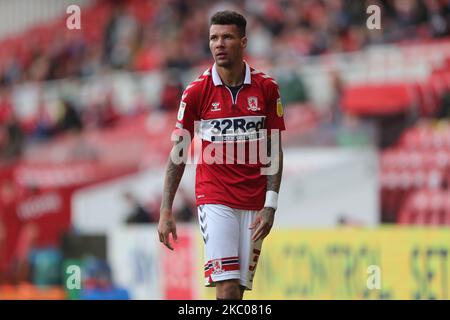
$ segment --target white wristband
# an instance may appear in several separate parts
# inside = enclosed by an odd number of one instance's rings
[[[266,192],[266,195],[264,207],[268,207],[272,208],[276,210],[277,209],[278,197],[278,193],[270,190]]]

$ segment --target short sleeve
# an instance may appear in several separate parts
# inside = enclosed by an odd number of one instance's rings
[[[194,95],[191,90],[186,89],[183,93],[180,103],[178,111],[176,125],[176,129],[183,129],[188,130],[193,139],[194,127],[194,122],[199,120],[198,111],[199,108],[196,100]]]
[[[278,86],[272,79],[269,83],[267,90],[267,125],[266,127],[269,135],[271,129],[277,129],[281,131],[285,130],[284,115],[283,107]]]

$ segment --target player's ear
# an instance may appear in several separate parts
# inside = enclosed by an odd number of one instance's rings
[[[247,37],[245,36],[241,38],[241,46],[244,50],[247,46]]]

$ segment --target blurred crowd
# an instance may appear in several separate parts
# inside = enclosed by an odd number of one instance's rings
[[[39,104],[36,116],[25,121],[21,121],[17,116],[9,95],[0,96],[0,165],[5,162],[9,163],[14,161],[21,156],[22,152],[28,143],[34,143],[43,142],[53,138],[60,134],[70,132],[77,133],[86,128],[106,128],[112,126],[120,120],[120,116],[112,104],[111,99],[107,99],[106,103],[81,110],[76,102],[63,98],[57,101],[54,112],[50,112],[48,106],[43,103]]]
[[[279,60],[300,58],[304,56],[359,50],[369,44],[396,42],[404,40],[424,40],[448,35],[450,31],[450,2],[446,0],[370,0],[362,1],[340,0],[255,0],[233,1],[179,0],[153,0],[111,1],[99,0],[93,7],[82,10],[82,31],[74,32],[58,26],[49,27],[52,35],[39,34],[7,49],[6,59],[0,66],[0,85],[6,85],[26,81],[36,81],[89,76],[100,72],[106,68],[146,71],[158,68],[176,68],[185,69],[210,61],[208,43],[208,17],[215,11],[227,8],[234,8],[245,13],[248,21],[249,48],[248,52],[250,57],[263,58],[275,63]],[[366,10],[371,3],[381,7],[381,31],[369,30],[366,26],[367,15]]]
[[[410,41],[420,41],[450,35],[450,0],[370,0],[362,1],[340,0],[267,0],[223,1],[189,0],[136,0],[128,1],[98,0],[91,6],[82,9],[82,30],[68,30],[65,26],[65,15],[57,22],[49,22],[27,32],[0,41],[2,48],[0,56],[0,159],[13,158],[20,154],[26,136],[38,141],[49,139],[62,132],[90,127],[104,127],[112,125],[120,119],[111,97],[100,105],[81,109],[76,102],[61,98],[57,112],[49,113],[47,106],[39,106],[38,115],[31,123],[20,123],[14,113],[11,96],[11,86],[26,82],[37,82],[61,79],[80,79],[114,70],[121,70],[137,72],[162,71],[167,74],[159,105],[153,107],[163,110],[176,110],[182,89],[179,73],[199,65],[210,65],[211,59],[208,44],[208,18],[213,12],[224,9],[235,9],[245,13],[248,21],[248,60],[261,59],[272,65],[281,65],[285,62],[298,60],[306,56],[359,50],[370,44]],[[377,4],[381,9],[381,30],[369,30],[366,26],[367,6]],[[301,91],[280,85],[283,97],[290,100],[289,93]],[[292,79],[291,84],[301,89],[301,79]]]

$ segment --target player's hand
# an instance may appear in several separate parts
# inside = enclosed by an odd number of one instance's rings
[[[177,241],[176,224],[172,214],[171,210],[167,209],[161,209],[160,212],[160,216],[158,226],[158,233],[160,242],[162,242],[165,246],[171,250],[174,250],[169,240],[169,235],[172,234],[172,237],[175,242]]]
[[[250,229],[254,230],[252,237],[252,241],[256,242],[256,241],[264,239],[269,233],[273,225],[274,219],[275,210],[272,208],[265,207],[257,213],[255,220],[250,227]]]

